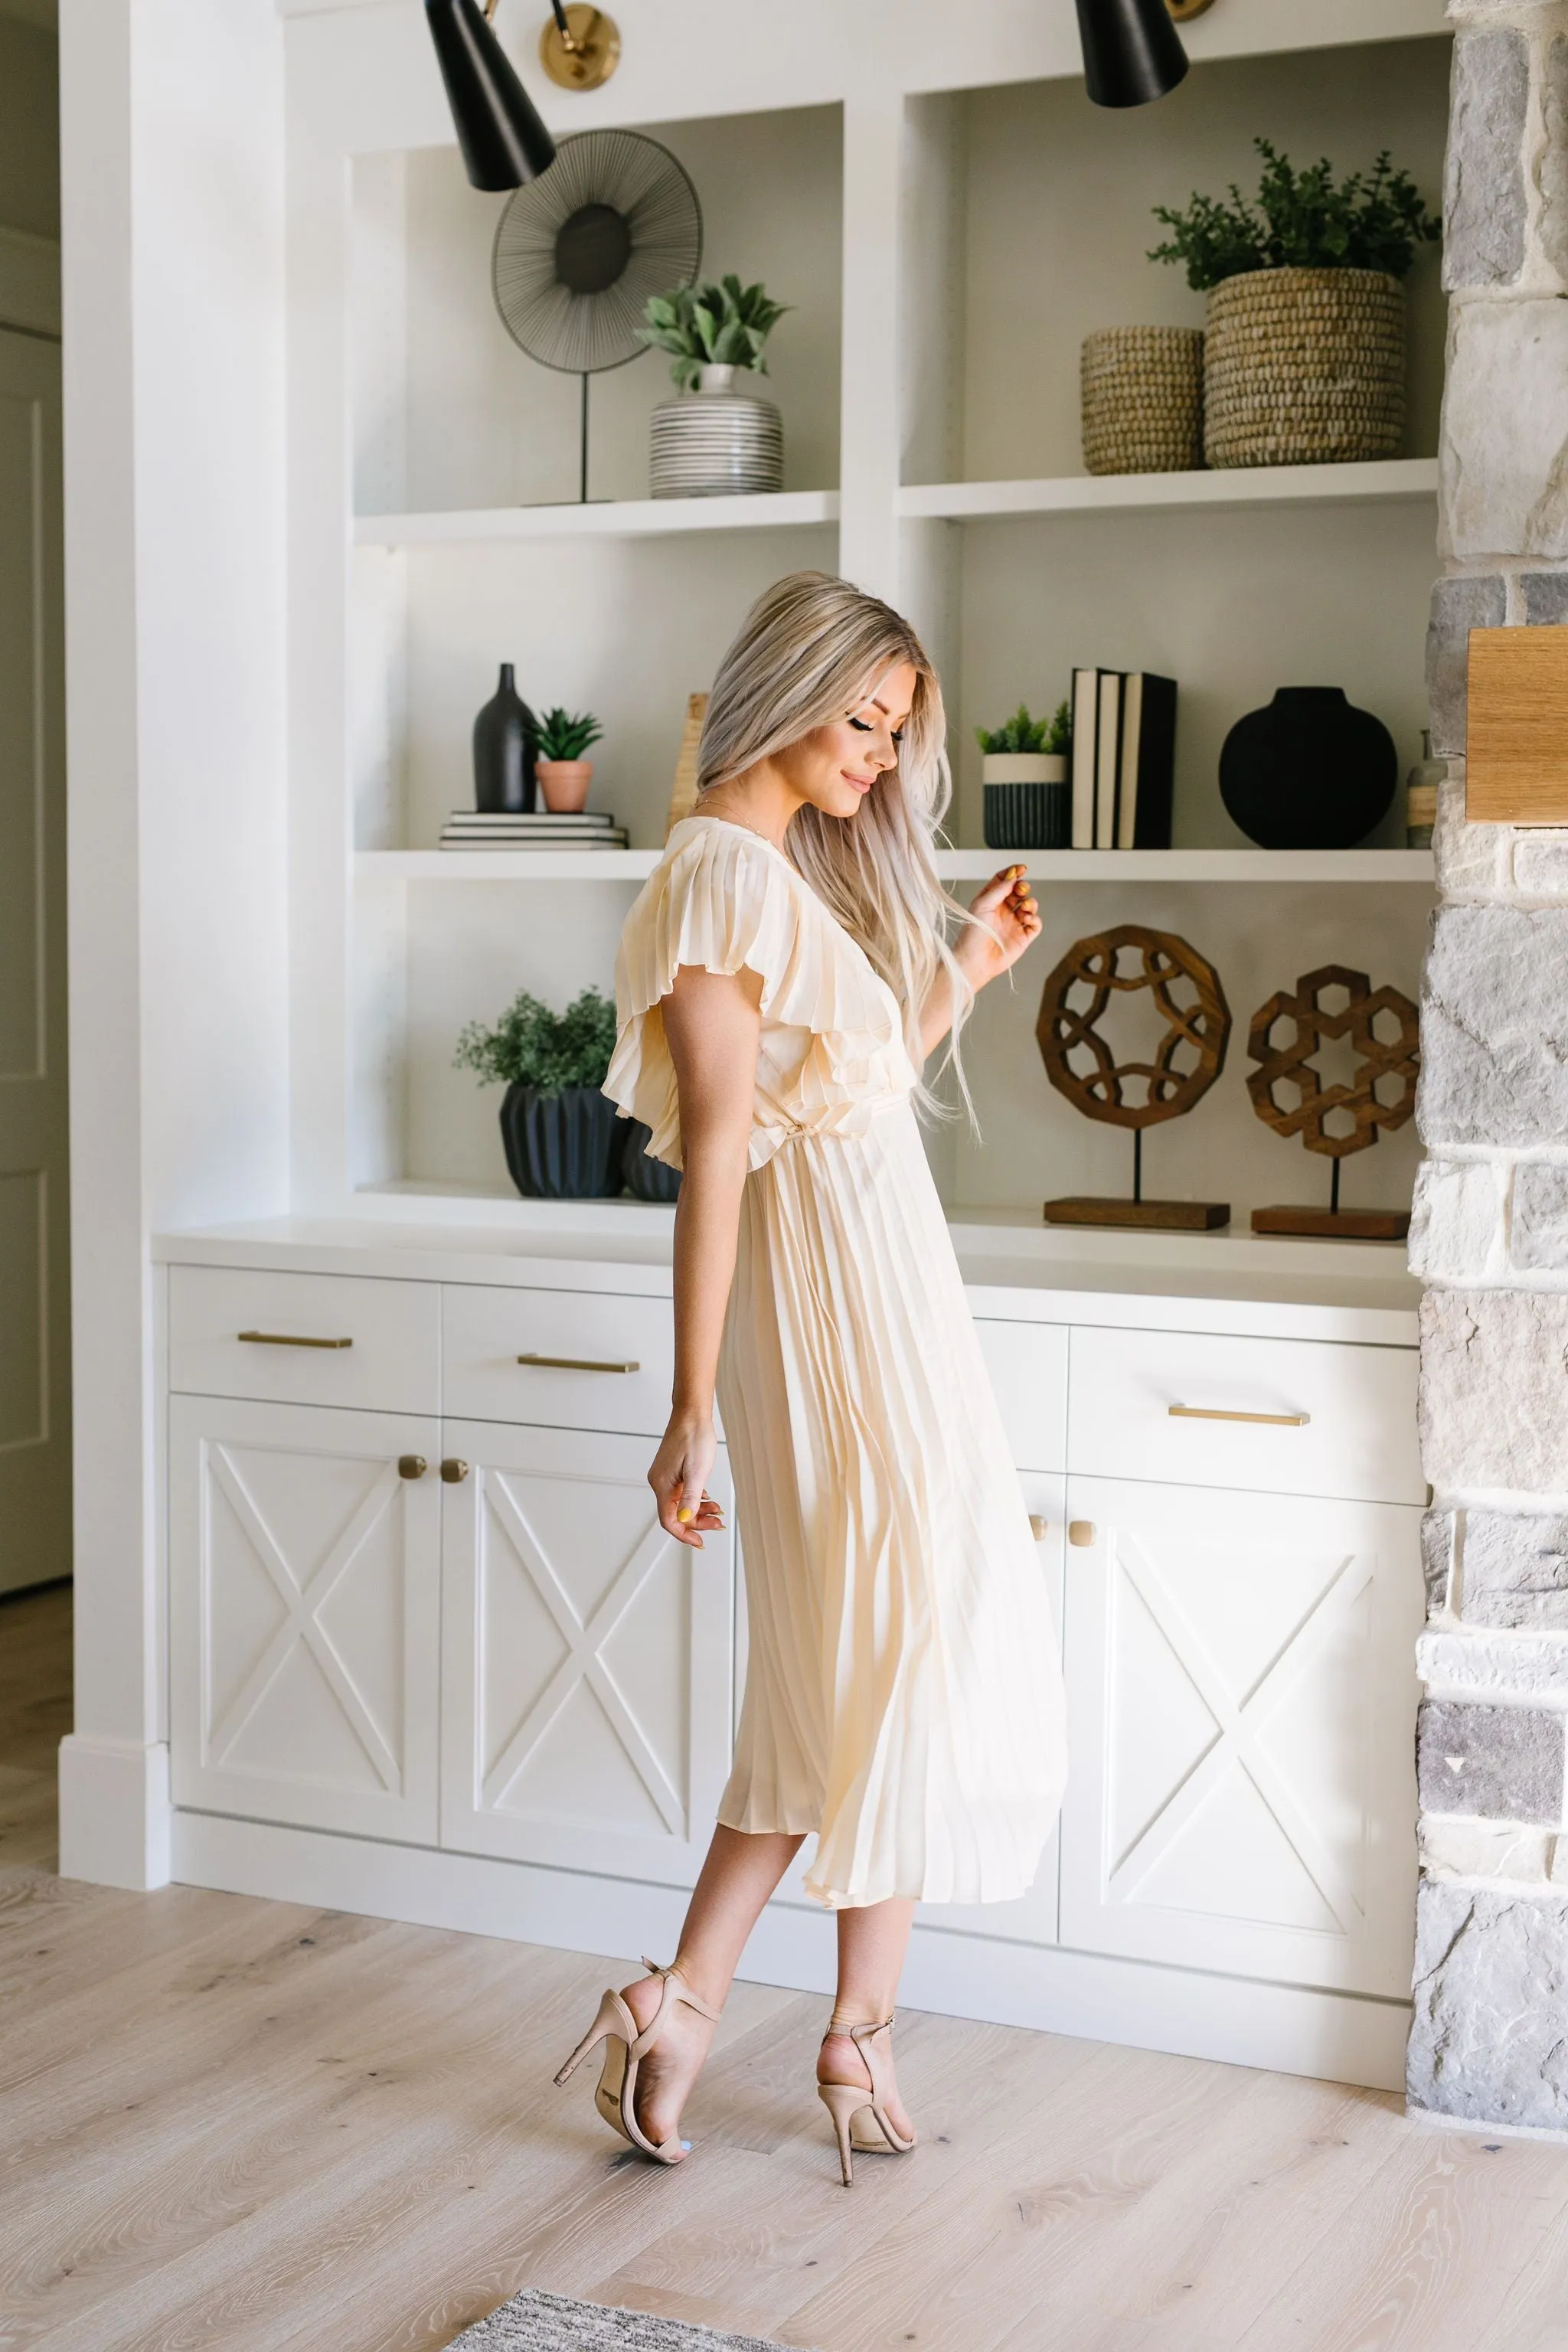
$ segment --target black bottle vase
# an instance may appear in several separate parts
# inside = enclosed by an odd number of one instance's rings
[[[485,814],[532,814],[536,803],[537,720],[515,690],[513,664],[501,664],[497,694],[478,712],[473,730],[475,809]]]
[[[1381,719],[1352,705],[1339,687],[1279,688],[1268,706],[1244,716],[1229,732],[1220,753],[1219,780],[1222,801],[1234,821],[1249,838],[1267,849],[1322,849],[1352,847],[1363,841],[1388,812],[1396,788],[1398,763],[1394,740]]]

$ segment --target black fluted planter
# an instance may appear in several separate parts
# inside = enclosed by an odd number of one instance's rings
[[[499,1113],[508,1168],[520,1192],[529,1198],[588,1199],[618,1197],[624,1188],[625,1123],[618,1121],[615,1106],[596,1087],[578,1087],[548,1095],[515,1083],[508,1087]]]
[[[627,1129],[623,1166],[626,1188],[636,1199],[647,1202],[668,1203],[679,1198],[682,1172],[650,1156],[646,1149],[653,1131],[643,1122],[633,1120],[626,1123]]]
[[[1352,847],[1365,839],[1388,812],[1397,785],[1398,763],[1394,740],[1381,719],[1352,705],[1339,687],[1279,688],[1269,705],[1241,719],[1227,735],[1219,758],[1219,784],[1224,805],[1243,833],[1267,849],[1327,849]]]

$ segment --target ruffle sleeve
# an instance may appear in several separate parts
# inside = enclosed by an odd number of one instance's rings
[[[626,919],[616,961],[617,1042],[604,1089],[622,1111],[651,1129],[650,1155],[678,1169],[682,1165],[675,1073],[665,1037],[661,1007],[681,965],[731,974],[748,969],[760,978],[763,1028],[750,1160],[757,1168],[794,1132],[860,1132],[886,1102],[905,1097],[913,1082],[896,1000],[866,958],[778,852],[732,824],[699,818],[683,821]]]

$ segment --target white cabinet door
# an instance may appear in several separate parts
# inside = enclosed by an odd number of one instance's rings
[[[438,1423],[429,1419],[315,1407],[176,1396],[170,1403],[171,1731],[173,1786],[176,1804],[313,1827],[433,1844],[437,1832],[439,1592]],[[421,1476],[402,1475],[399,1461],[428,1463]]]
[[[1054,1832],[1042,1853],[1035,1883],[1023,1896],[1009,1902],[983,1905],[921,1905],[916,1914],[923,1925],[947,1930],[1037,1944],[1052,1944],[1058,1940],[1059,1836]],[[1060,1478],[1026,1472],[1019,1474],[1025,1507],[1037,1524],[1039,1564],[1048,1587],[1053,1616],[1059,1641],[1062,1623],[1063,1557],[1065,1543],[1065,1484]]]
[[[730,1535],[709,1535],[700,1551],[673,1542],[659,1528],[646,1477],[653,1449],[650,1439],[447,1421],[444,1453],[467,1464],[467,1476],[444,1487],[443,1844],[468,1852],[689,1885],[701,1864],[730,1759],[732,1547]],[[721,1449],[710,1490],[730,1505],[728,1462]]]
[[[1062,1830],[1061,1941],[1080,1948],[1250,1976],[1405,1998],[1409,1990],[1415,1871],[1414,1643],[1424,1614],[1415,1509],[1077,1477],[1068,1483],[1068,1517],[1093,1542],[1067,1549],[1065,1647],[1071,1763]]]

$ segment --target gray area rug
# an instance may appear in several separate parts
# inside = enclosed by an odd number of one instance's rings
[[[448,2352],[786,2352],[786,2347],[647,2314],[586,2304],[531,2289],[518,2295],[454,2340]]]

